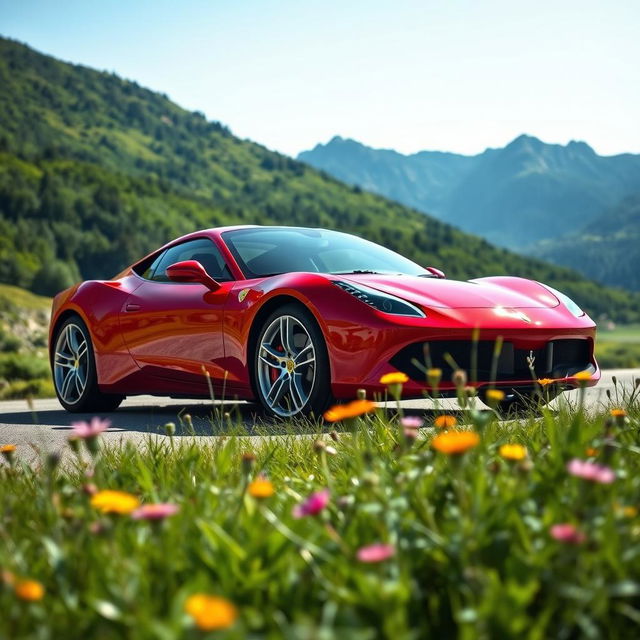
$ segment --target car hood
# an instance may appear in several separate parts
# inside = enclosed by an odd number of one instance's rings
[[[537,282],[519,278],[505,277],[485,278],[468,281],[462,281],[401,275],[388,275],[350,274],[341,276],[337,279],[367,286],[390,294],[425,307],[442,308],[491,308],[502,307],[510,309],[537,308],[550,308],[558,306],[559,301],[550,291]]]

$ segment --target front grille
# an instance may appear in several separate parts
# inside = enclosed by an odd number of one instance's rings
[[[425,368],[432,367],[443,369],[443,379],[448,380],[456,367],[473,374],[474,348],[476,352],[475,378],[479,381],[490,381],[495,345],[494,341],[447,340],[439,341],[420,342],[409,345],[397,353],[390,362],[395,368],[404,373],[417,382],[425,382]],[[530,380],[532,376],[526,359],[533,358],[533,367],[537,378],[559,378],[568,376],[588,368],[590,364],[590,347],[588,339],[560,339],[548,342],[543,348],[531,350],[514,348],[511,342],[504,342],[496,364],[495,380]]]

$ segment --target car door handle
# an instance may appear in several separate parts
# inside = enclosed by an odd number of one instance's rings
[[[125,308],[125,311],[128,312],[132,312],[139,311],[141,307],[137,304],[127,304]]]

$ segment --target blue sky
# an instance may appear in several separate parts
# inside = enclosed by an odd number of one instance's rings
[[[98,2],[71,0],[0,0],[0,32],[62,59],[110,71],[164,93],[179,104],[226,123],[234,133],[291,155],[338,134],[375,146],[410,152],[431,148],[472,154],[490,146],[502,146],[522,132],[535,135],[546,141],[564,143],[572,139],[585,140],[600,153],[640,152],[640,2],[636,0],[537,0],[531,3],[520,0],[318,0],[179,0],[102,0]]]

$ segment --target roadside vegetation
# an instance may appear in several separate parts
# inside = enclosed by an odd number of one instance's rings
[[[194,440],[188,415],[180,425],[166,424],[166,436],[149,436],[145,446],[103,447],[100,434],[108,425],[100,420],[76,425],[64,457],[49,453],[39,464],[26,464],[11,443],[2,443],[4,462],[0,469],[0,637],[45,639],[64,638],[391,638],[630,638],[640,634],[640,447],[640,386],[614,389],[610,405],[589,416],[578,404],[502,422],[493,411],[479,411],[460,374],[459,396],[466,410],[451,416],[437,410],[423,417],[383,412],[362,398],[327,412],[328,424],[290,423],[290,432],[316,432],[312,437],[242,438],[248,431],[230,415],[215,416],[230,437]],[[392,398],[401,394],[402,374],[385,379]],[[489,403],[501,400],[496,391]]]
[[[30,397],[51,397],[55,395],[52,383],[47,353],[47,333],[51,304],[51,300],[12,286],[0,284],[0,399],[10,399]]]

